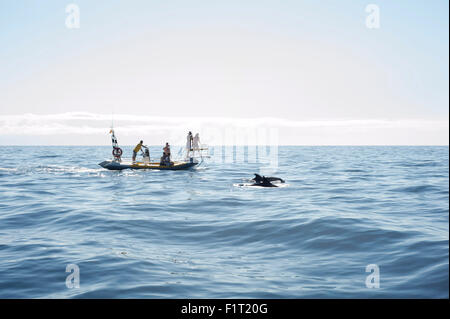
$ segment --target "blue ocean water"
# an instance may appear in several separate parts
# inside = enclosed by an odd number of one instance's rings
[[[236,187],[258,171],[259,163],[235,163],[205,162],[196,169],[185,171],[108,171],[96,165],[109,156],[112,147],[4,147],[0,148],[0,298],[449,298],[449,148],[445,147],[280,147],[278,175],[286,180],[286,186],[278,188]],[[66,283],[68,263],[79,266],[79,288],[67,288]],[[368,288],[366,266],[376,264],[379,270],[379,288]],[[160,149],[152,148],[151,153],[156,154]],[[131,146],[124,152],[131,155]]]

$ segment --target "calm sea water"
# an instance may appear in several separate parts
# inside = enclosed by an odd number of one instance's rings
[[[235,186],[258,172],[259,164],[241,163],[204,163],[196,169],[187,171],[108,171],[96,165],[110,155],[111,147],[0,147],[0,298],[356,298],[449,298],[449,147],[280,147],[278,175],[286,180],[286,188],[255,188]],[[366,265],[375,264],[379,267],[379,288],[366,288]],[[66,283],[68,263],[79,266],[80,287],[68,289]],[[124,153],[132,153],[129,146]]]

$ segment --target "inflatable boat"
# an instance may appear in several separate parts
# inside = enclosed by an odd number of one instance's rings
[[[143,145],[141,146],[145,149],[145,153],[141,150],[143,157],[143,161],[135,161],[136,158],[130,159],[122,159],[123,150],[119,146],[117,140],[115,136],[114,130],[111,126],[110,134],[111,132],[111,137],[113,150],[112,151],[113,159],[104,161],[98,164],[100,166],[106,169],[111,170],[138,169],[168,170],[184,170],[193,167],[199,163],[189,151],[188,155],[185,160],[170,161],[170,155],[165,163],[157,162],[151,162],[150,157],[149,151],[147,146]]]
[[[120,162],[113,160],[105,161],[98,164],[103,168],[111,170],[136,169],[145,169],[168,170],[182,170],[192,168],[199,163],[195,161],[186,161],[188,162],[181,161],[177,161],[173,162],[169,165],[160,165],[160,163],[152,162]]]

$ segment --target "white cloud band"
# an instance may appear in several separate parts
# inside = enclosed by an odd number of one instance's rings
[[[448,144],[448,133],[449,123],[448,119],[440,120],[400,119],[393,120],[381,119],[304,120],[300,121],[278,118],[233,118],[211,117],[177,117],[145,116],[126,114],[99,114],[84,112],[67,112],[69,113],[50,114],[0,115],[0,142],[8,144],[8,137],[53,136],[103,136],[107,133],[113,118],[116,131],[125,136],[136,138],[148,134],[155,136],[166,135],[168,131],[172,135],[184,136],[186,130],[207,130],[212,128],[224,130],[244,128],[248,129],[273,128],[280,130],[280,144],[341,144],[345,145],[356,144],[389,144],[390,140],[397,144]],[[400,134],[410,138],[396,141],[392,134]],[[380,137],[379,143],[373,139],[376,135]],[[355,133],[361,135],[357,140],[354,136],[350,138]],[[333,136],[341,138],[338,141]]]

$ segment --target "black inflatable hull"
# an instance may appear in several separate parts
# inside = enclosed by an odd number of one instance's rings
[[[138,162],[133,164],[131,163],[121,163],[113,161],[104,161],[98,164],[105,169],[112,170],[137,169],[145,169],[168,170],[184,170],[193,167],[199,163],[196,162],[175,162],[169,166],[162,166],[158,163],[148,163]]]

